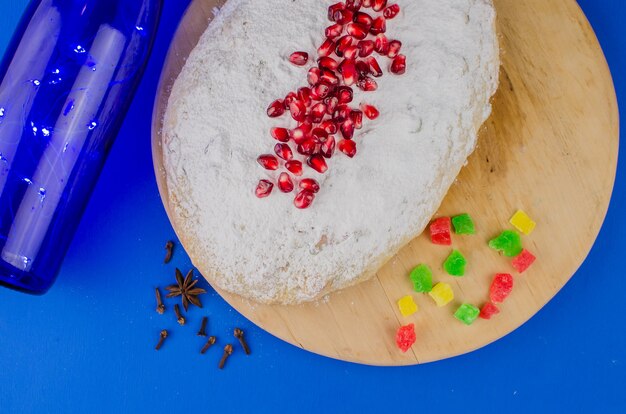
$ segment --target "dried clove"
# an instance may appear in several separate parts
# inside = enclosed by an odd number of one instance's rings
[[[207,336],[206,332],[206,328],[208,320],[207,316],[203,317],[201,324],[201,326],[197,334],[198,336],[205,337]]]
[[[162,301],[160,290],[157,288],[155,288],[156,299],[157,305],[156,309],[157,313],[162,314],[164,313],[165,309],[165,307]]]
[[[203,347],[200,352],[201,354],[205,354],[208,349],[213,345],[214,345],[216,341],[216,337],[214,336],[210,336],[207,341]]]
[[[249,347],[244,338],[244,331],[239,328],[235,328],[234,331],[234,337],[238,339],[246,355],[250,355],[251,351],[250,351]]]
[[[183,325],[185,325],[186,320],[182,314],[181,313],[180,308],[178,304],[175,304],[174,309],[177,319],[178,323],[182,326]]]
[[[165,340],[168,336],[168,334],[167,330],[162,330],[160,333],[160,338],[155,348],[158,352],[162,346]]]
[[[169,263],[172,257],[174,245],[173,241],[167,241],[166,246],[165,244],[166,254],[164,259],[164,263],[166,264]]]
[[[227,359],[233,352],[233,348],[231,344],[227,344],[224,349],[224,352],[222,357],[219,363],[219,369],[223,369],[225,365]]]

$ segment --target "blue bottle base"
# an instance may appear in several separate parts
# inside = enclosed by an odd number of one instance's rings
[[[46,293],[53,284],[54,280],[45,279],[38,277],[30,272],[23,272],[10,265],[2,260],[0,260],[0,286],[4,286],[20,292],[36,295],[42,295]]]

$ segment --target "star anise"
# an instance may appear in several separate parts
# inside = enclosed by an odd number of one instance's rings
[[[180,296],[182,297],[182,304],[186,312],[190,302],[198,307],[202,308],[202,304],[198,296],[207,292],[203,288],[194,287],[199,280],[193,280],[193,269],[190,270],[184,279],[180,270],[176,268],[176,282],[178,283],[165,287],[170,293],[165,297],[170,298]]]

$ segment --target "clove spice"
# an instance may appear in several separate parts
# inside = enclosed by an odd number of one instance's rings
[[[172,257],[174,245],[173,241],[167,241],[166,246],[165,244],[166,254],[164,259],[164,263],[166,264],[169,263]]]
[[[201,323],[201,326],[197,334],[197,336],[205,337],[207,336],[206,331],[206,326],[208,321],[208,317],[204,316]]]
[[[210,336],[207,341],[203,347],[200,352],[201,354],[205,354],[210,347],[215,344],[216,340],[216,337],[214,336]]]
[[[155,288],[156,300],[157,303],[156,312],[160,314],[163,314],[165,310],[165,307],[162,301],[160,290],[158,288]]]
[[[224,349],[224,352],[222,357],[219,363],[219,369],[223,369],[225,365],[227,359],[233,352],[233,348],[231,344],[227,344]]]
[[[168,336],[168,334],[167,330],[162,330],[160,333],[160,338],[155,348],[158,352],[162,346],[165,340]]]
[[[251,352],[247,343],[244,338],[244,331],[239,328],[235,328],[234,331],[234,337],[238,339],[246,355],[250,355]]]
[[[174,305],[174,309],[177,319],[178,323],[182,326],[183,325],[185,325],[186,320],[182,314],[181,313],[180,308],[178,304],[176,304]]]

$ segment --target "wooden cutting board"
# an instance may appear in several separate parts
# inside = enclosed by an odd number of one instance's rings
[[[426,235],[419,236],[405,247],[369,281],[331,295],[321,302],[295,306],[266,306],[217,290],[232,306],[263,329],[301,348],[337,359],[375,365],[409,365],[438,360],[475,350],[513,331],[537,312],[563,287],[586,257],[599,231],[609,204],[616,170],[619,138],[616,97],[608,66],[590,25],[575,0],[495,0],[498,16],[498,28],[502,51],[501,85],[493,104],[494,112],[481,131],[478,148],[443,202],[438,214],[446,216],[468,211],[477,221],[478,235],[454,238],[454,245],[468,256],[469,270],[464,278],[445,276],[441,264],[451,249],[430,244]],[[508,219],[519,208],[525,209],[538,223],[537,229],[524,240],[525,246],[538,255],[538,261],[525,275],[515,277],[515,289],[497,316],[489,321],[480,319],[471,326],[464,326],[453,318],[453,311],[462,301],[480,305],[488,299],[488,287],[495,272],[513,272],[508,260],[487,248],[486,242],[504,228],[509,228]],[[168,206],[168,193],[162,164],[161,123],[172,83],[212,17],[212,10],[220,2],[215,0],[194,0],[181,23],[170,50],[155,105],[153,132],[153,156],[160,192],[175,229],[179,230]],[[438,280],[452,284],[457,298],[445,308],[437,308],[427,295],[413,293],[407,274],[418,263],[431,264]],[[402,353],[395,347],[394,336],[398,326],[413,322],[416,326],[417,342],[409,352]],[[411,317],[401,317],[395,301],[412,293],[421,310]],[[187,235],[177,232],[184,246]]]

